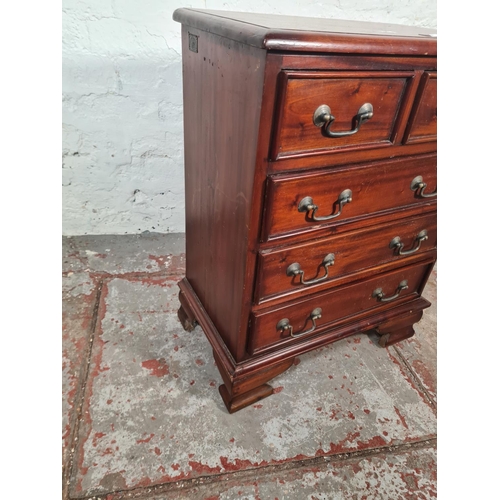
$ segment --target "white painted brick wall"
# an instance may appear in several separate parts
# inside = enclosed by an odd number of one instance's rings
[[[187,7],[386,22],[436,28],[436,0],[328,0],[324,2],[309,0],[199,0],[184,4],[171,0],[63,0],[63,232],[67,235],[92,234],[117,234],[151,232],[184,232],[183,137],[180,25],[172,20],[172,12],[179,7]]]

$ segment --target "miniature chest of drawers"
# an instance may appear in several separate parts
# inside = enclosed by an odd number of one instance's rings
[[[392,25],[178,8],[173,17],[182,24],[186,215],[186,277],[181,281],[179,318],[187,331],[199,324],[210,342],[223,382],[219,390],[229,412],[234,412],[273,393],[269,380],[288,369],[300,354],[360,332],[377,331],[382,347],[413,336],[413,327],[430,303],[420,296],[437,257],[436,194],[437,67],[435,34],[432,30]]]

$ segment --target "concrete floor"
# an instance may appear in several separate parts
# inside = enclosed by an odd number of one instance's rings
[[[192,333],[184,332],[177,319],[177,283],[184,274],[184,235],[149,234],[130,236],[103,236],[63,238],[63,477],[65,498],[136,499],[298,499],[424,499],[436,497],[436,274],[434,270],[424,294],[433,304],[416,327],[416,336],[386,350],[375,346],[370,335],[358,335],[300,357],[297,364],[271,382],[276,394],[231,416],[227,412],[216,388],[222,382],[213,360],[210,346],[199,326]]]

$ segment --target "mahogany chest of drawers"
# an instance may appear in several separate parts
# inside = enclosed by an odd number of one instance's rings
[[[437,62],[435,34],[430,30],[393,25],[187,9],[177,9],[172,17],[182,25],[186,210],[186,276],[180,283],[180,320],[187,331],[200,324],[210,343],[224,383],[218,388],[230,413],[272,394],[271,379],[288,368],[300,354],[360,332],[377,330],[383,347],[413,336],[413,327],[430,303],[420,296],[436,259],[436,129]]]

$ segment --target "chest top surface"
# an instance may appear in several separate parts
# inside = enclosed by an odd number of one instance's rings
[[[293,16],[182,8],[176,10],[173,15],[174,20],[191,27],[229,38],[239,42],[273,51],[293,51],[302,52],[307,51],[332,53],[337,52],[421,55],[436,56],[436,31],[431,29],[393,24]]]

